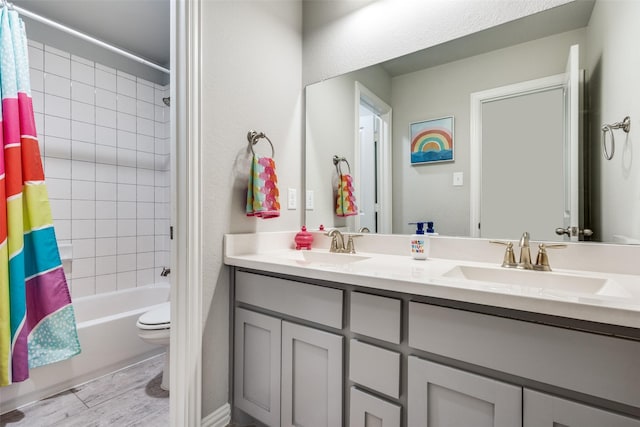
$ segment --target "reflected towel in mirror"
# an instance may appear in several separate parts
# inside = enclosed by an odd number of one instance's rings
[[[357,215],[357,208],[355,200],[352,175],[346,174],[341,174],[338,186],[336,205],[336,215],[341,217]]]

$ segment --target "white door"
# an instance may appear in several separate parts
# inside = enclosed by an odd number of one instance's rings
[[[626,417],[592,407],[531,390],[524,389],[523,398],[524,413],[523,417],[524,423],[523,427],[555,427],[559,426],[570,427],[640,427],[640,420]]]
[[[280,425],[280,384],[281,368],[280,363],[281,341],[281,321],[282,320],[236,307],[235,316],[234,389],[234,402],[235,406],[270,427],[276,427]]]
[[[327,427],[342,427],[343,410],[342,406],[343,392],[342,356],[343,352],[343,337],[311,328],[283,321],[282,326],[282,403],[281,418],[282,426]]]
[[[414,357],[409,355],[408,362],[408,427],[522,427],[522,388],[516,386]]]

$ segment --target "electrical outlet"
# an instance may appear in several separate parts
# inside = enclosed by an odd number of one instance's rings
[[[295,210],[297,206],[297,190],[294,188],[289,188],[288,191],[288,209],[291,210]]]
[[[306,205],[306,210],[313,210],[314,208],[314,194],[313,190],[307,190],[306,193],[306,200],[305,207]]]
[[[453,186],[463,186],[463,172],[454,172],[453,175]]]

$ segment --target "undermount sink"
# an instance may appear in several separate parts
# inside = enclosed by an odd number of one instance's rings
[[[598,295],[602,296],[625,297],[632,296],[622,286],[606,278],[590,277],[575,275],[562,274],[554,272],[542,272],[527,270],[479,267],[475,266],[457,266],[444,273],[443,277],[455,278],[483,282],[497,283],[514,286],[519,286],[546,291],[557,291],[565,293]]]
[[[337,265],[351,264],[357,262],[369,259],[371,257],[354,254],[325,252],[309,251],[300,251],[301,254],[304,261],[310,263]]]

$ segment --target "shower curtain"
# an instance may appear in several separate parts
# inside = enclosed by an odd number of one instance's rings
[[[69,358],[80,352],[73,308],[57,245],[36,133],[30,88],[26,34],[23,23],[16,12],[5,7],[1,8],[0,25],[0,91],[2,101],[0,115],[0,138],[4,149],[0,151],[0,386],[22,381],[29,377],[29,369]]]

